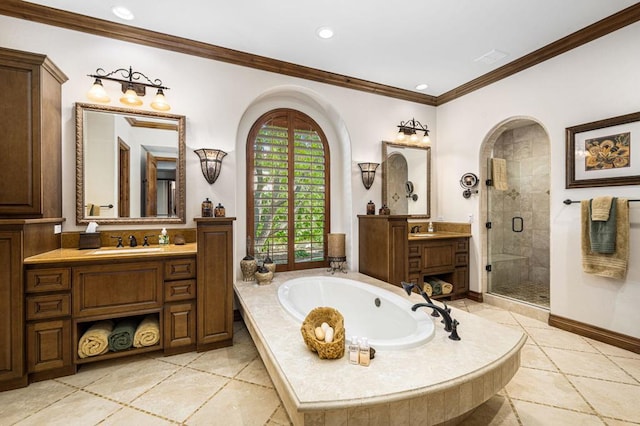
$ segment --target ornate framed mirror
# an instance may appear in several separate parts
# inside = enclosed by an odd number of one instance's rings
[[[185,117],[178,115],[91,104],[77,103],[75,107],[76,125],[76,224],[96,223],[106,224],[185,223],[186,186],[185,181]]]
[[[431,180],[430,147],[421,144],[382,141],[382,202],[388,206],[392,215],[406,215],[430,218],[430,187]]]

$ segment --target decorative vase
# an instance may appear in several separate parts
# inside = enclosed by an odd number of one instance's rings
[[[366,214],[369,215],[375,215],[375,205],[371,200],[367,203],[366,210]]]
[[[243,277],[243,281],[254,281],[256,272],[258,268],[257,267],[257,261],[251,256],[246,256],[241,260],[240,264]]]
[[[383,204],[383,205],[379,210],[379,214],[382,215],[390,215],[390,211],[389,207],[385,204]]]
[[[214,210],[214,216],[217,217],[225,217],[225,215],[226,211],[224,206],[220,203],[218,203]]]
[[[263,285],[270,284],[273,278],[273,272],[268,269],[264,265],[260,267],[259,267],[257,271],[255,273],[255,278],[259,285]]]
[[[276,265],[270,257],[268,253],[267,252],[267,257],[265,258],[263,262],[263,266],[268,270],[273,273],[275,273],[276,267]]]
[[[201,203],[201,213],[202,217],[212,217],[213,215],[213,203],[208,199],[210,198],[206,198],[206,200]]]

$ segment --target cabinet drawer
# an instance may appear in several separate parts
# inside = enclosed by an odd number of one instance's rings
[[[165,282],[164,287],[164,296],[165,302],[172,302],[177,301],[194,299],[196,296],[196,280],[180,280],[176,281]]]
[[[455,265],[458,266],[467,266],[468,264],[468,253],[456,253],[455,258]]]
[[[456,243],[456,252],[468,252],[468,239],[464,238],[465,239],[460,239],[456,240],[455,245]]]
[[[172,280],[178,280],[192,278],[196,278],[196,258],[186,258],[184,259],[169,260],[165,262],[165,280],[169,281]]]
[[[419,258],[409,258],[408,263],[409,272],[419,272],[421,269],[421,259]]]
[[[419,257],[421,254],[421,247],[419,244],[415,244],[409,243],[408,249],[408,253],[409,257]]]
[[[163,285],[163,262],[150,261],[116,264],[86,266],[73,268],[73,278],[74,282],[72,295],[73,313],[75,318],[133,312],[149,309],[156,309],[162,307]]]
[[[37,320],[71,315],[70,300],[70,294],[55,294],[53,295],[48,295],[28,296],[26,299],[26,310],[27,320]]]
[[[67,290],[71,289],[71,279],[70,281],[71,272],[70,268],[49,268],[47,269],[34,269],[26,271],[26,292],[45,292]]]

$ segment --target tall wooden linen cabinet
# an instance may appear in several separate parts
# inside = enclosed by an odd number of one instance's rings
[[[222,218],[196,218],[197,230],[197,350],[202,351],[232,345],[233,333],[233,222],[235,218],[224,217]]]
[[[61,140],[61,86],[68,78],[44,55],[0,48],[0,151],[4,153],[0,157],[0,313],[0,391],[27,385],[27,376],[25,364],[25,328],[23,258],[61,247],[60,235],[54,233],[54,226],[62,223]]]

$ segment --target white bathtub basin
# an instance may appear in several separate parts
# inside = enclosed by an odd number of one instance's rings
[[[282,284],[278,290],[278,300],[287,312],[301,322],[313,308],[321,306],[334,307],[344,316],[345,336],[347,341],[354,335],[368,338],[371,345],[378,350],[386,350],[411,348],[424,344],[434,336],[434,324],[426,312],[419,310],[415,312],[411,311],[412,302],[407,299],[383,289],[350,279],[316,276],[291,279]]]

